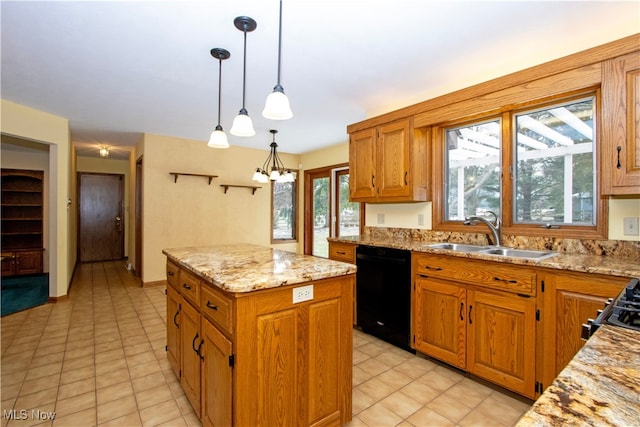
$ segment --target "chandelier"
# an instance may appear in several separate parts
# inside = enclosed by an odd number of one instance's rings
[[[262,167],[257,168],[253,175],[253,180],[260,183],[266,183],[270,180],[282,183],[295,181],[295,177],[293,172],[285,167],[278,155],[277,150],[278,145],[275,141],[275,135],[278,131],[273,129],[269,131],[272,133],[272,141],[270,145],[270,152]]]

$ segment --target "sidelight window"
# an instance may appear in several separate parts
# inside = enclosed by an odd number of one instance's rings
[[[272,181],[272,213],[271,217],[272,231],[272,243],[280,243],[296,241],[296,182],[282,182]]]

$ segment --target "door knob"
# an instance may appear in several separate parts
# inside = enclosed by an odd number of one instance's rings
[[[116,216],[115,219],[115,225],[118,230],[120,229],[121,225],[121,218],[120,216]]]

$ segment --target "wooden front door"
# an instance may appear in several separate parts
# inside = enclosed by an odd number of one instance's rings
[[[79,173],[79,242],[80,262],[115,260],[124,258],[124,221],[123,214],[124,176],[113,174]]]

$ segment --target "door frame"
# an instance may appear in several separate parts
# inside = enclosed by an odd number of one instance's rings
[[[134,228],[135,238],[135,247],[134,274],[138,277],[142,278],[143,260],[143,156],[141,156],[136,160],[135,179],[135,224]]]

